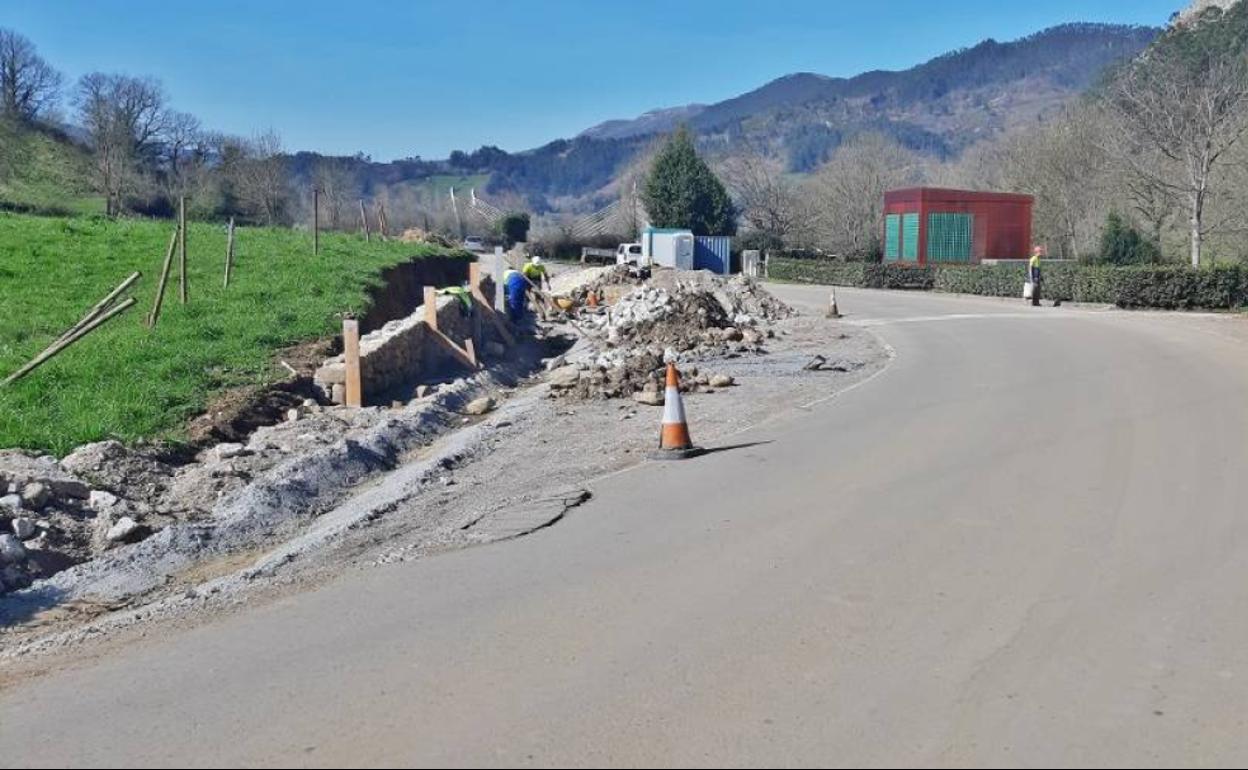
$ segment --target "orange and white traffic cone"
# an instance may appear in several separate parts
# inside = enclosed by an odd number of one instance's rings
[[[704,450],[694,446],[691,440],[679,388],[679,373],[674,364],[669,362],[667,366],[665,396],[659,449],[649,455],[651,459],[673,460],[690,458],[702,454]]]

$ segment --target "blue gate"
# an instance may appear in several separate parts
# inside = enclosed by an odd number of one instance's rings
[[[697,236],[695,240],[694,269],[704,269],[719,274],[729,274],[731,265],[731,238],[727,236]]]

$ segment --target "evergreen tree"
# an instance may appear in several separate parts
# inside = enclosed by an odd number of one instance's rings
[[[1107,217],[1105,226],[1102,230],[1099,251],[1099,261],[1115,265],[1139,264],[1156,262],[1160,255],[1157,245],[1145,237],[1132,225],[1115,212],[1111,212]]]
[[[655,159],[642,191],[642,198],[653,226],[663,228],[682,228],[692,230],[695,235],[734,235],[736,228],[736,212],[725,187],[697,154],[689,131],[683,126],[671,137]]]

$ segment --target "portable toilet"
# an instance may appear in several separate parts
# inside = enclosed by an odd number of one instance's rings
[[[642,234],[642,261],[648,265],[688,270],[694,269],[696,240],[691,230],[683,229],[675,229],[647,227]]]

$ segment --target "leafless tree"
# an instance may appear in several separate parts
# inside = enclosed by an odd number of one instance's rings
[[[1112,164],[1101,148],[1105,127],[1094,111],[1074,107],[1035,129],[1009,138],[997,147],[994,160],[1006,190],[1032,194],[1036,198],[1035,235],[1037,241],[1048,242],[1054,253],[1070,258],[1089,255],[1094,251],[1097,235],[1105,216],[1114,205],[1111,180]]]
[[[794,183],[784,176],[783,163],[766,157],[752,147],[724,160],[720,168],[720,175],[730,188],[742,214],[750,226],[777,243],[787,243],[807,220],[807,212],[803,210],[803,199]]]
[[[1182,199],[1186,213],[1191,264],[1198,267],[1201,262],[1203,238],[1213,230],[1206,216],[1211,197],[1218,194],[1216,183],[1219,167],[1248,131],[1248,67],[1242,55],[1209,53],[1194,55],[1176,47],[1162,47],[1132,66],[1115,79],[1103,103],[1118,120],[1120,141],[1114,144],[1119,159],[1138,177]],[[1158,155],[1169,162],[1158,167],[1152,160]]]
[[[11,30],[0,28],[0,115],[31,121],[38,117],[59,99],[62,75],[37,54],[35,47],[27,38]]]
[[[284,221],[289,197],[289,179],[280,136],[271,129],[253,136],[246,144],[237,168],[237,190],[240,202],[257,219],[271,225],[278,224]]]
[[[87,129],[94,154],[97,187],[106,196],[109,215],[119,213],[126,192],[130,190],[145,166],[153,161],[158,141],[167,126],[164,94],[159,84],[152,79],[99,73],[92,73],[81,78],[77,86],[76,101],[82,125]]]
[[[353,213],[360,195],[360,185],[346,158],[324,157],[318,160],[312,174],[314,184],[321,192],[320,201],[326,216],[327,226],[331,229],[351,229],[358,226],[358,214]]]
[[[204,135],[200,122],[196,117],[187,113],[170,111],[167,116],[163,139],[167,163],[168,190],[171,198],[190,194],[196,172],[207,157],[203,147]]]
[[[868,258],[877,257],[882,251],[881,237],[883,228],[883,196],[888,189],[921,182],[921,163],[917,155],[884,136],[872,133],[859,136],[839,148],[829,161],[816,174],[809,187],[809,195],[817,211],[819,240],[831,251],[847,257]]]

